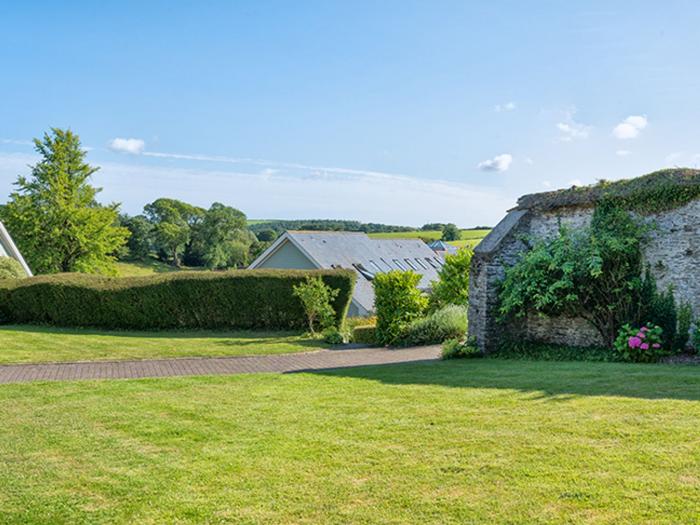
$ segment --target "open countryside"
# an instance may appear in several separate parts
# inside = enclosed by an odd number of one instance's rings
[[[0,525],[107,524],[700,524],[700,176],[696,119],[700,6],[687,2],[654,3],[430,2],[190,3],[124,2],[84,6],[40,1],[5,5],[0,20],[0,44],[10,51],[3,70],[0,160]]]

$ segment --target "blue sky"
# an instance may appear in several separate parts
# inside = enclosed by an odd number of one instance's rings
[[[52,126],[69,127],[80,135],[93,163],[102,167],[93,182],[104,188],[101,200],[121,202],[125,211],[137,214],[145,203],[163,195],[205,206],[216,200],[238,207],[253,218],[343,218],[414,225],[449,220],[464,226],[495,223],[520,194],[609,179],[632,177],[667,166],[697,166],[700,160],[696,115],[700,115],[700,4],[693,2],[534,2],[401,1],[361,2],[13,2],[4,6],[0,18],[0,202],[5,200],[17,175],[29,173],[26,165],[35,161],[29,141]]]

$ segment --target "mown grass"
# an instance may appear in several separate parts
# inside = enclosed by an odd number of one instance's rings
[[[155,259],[150,259],[141,261],[124,261],[116,263],[117,273],[118,277],[125,277],[146,276],[161,273],[167,273],[185,270],[190,271],[199,270],[203,270],[202,268],[190,267],[176,267],[162,262]]]
[[[320,374],[261,375],[6,385],[0,387],[3,423],[0,427],[0,503],[3,523],[591,523],[697,523],[700,493],[700,368],[650,365],[474,360],[337,370]]]
[[[322,341],[308,338],[297,333],[285,332],[225,331],[174,331],[152,332],[124,331],[105,331],[82,329],[69,329],[34,326],[8,326],[0,326],[0,364],[79,361],[115,360],[190,357],[201,357],[279,354],[314,350],[324,346]]]

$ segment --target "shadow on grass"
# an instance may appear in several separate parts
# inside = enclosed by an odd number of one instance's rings
[[[659,399],[700,400],[700,367],[676,365],[652,365],[581,362],[526,361],[491,359],[424,362],[326,370],[311,372],[322,375],[349,377],[376,381],[392,385],[433,385],[458,388],[493,389],[513,390],[534,395],[533,399],[548,398],[554,401],[562,401],[579,396],[611,396],[654,400]]]

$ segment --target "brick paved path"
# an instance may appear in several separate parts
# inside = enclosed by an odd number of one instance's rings
[[[342,350],[324,350],[293,354],[241,357],[203,358],[188,358],[124,361],[65,363],[0,365],[0,384],[35,381],[51,381],[89,379],[110,379],[233,374],[271,372],[279,373],[370,365],[389,364],[438,359],[440,352],[439,346],[429,346],[391,350],[374,348]]]

